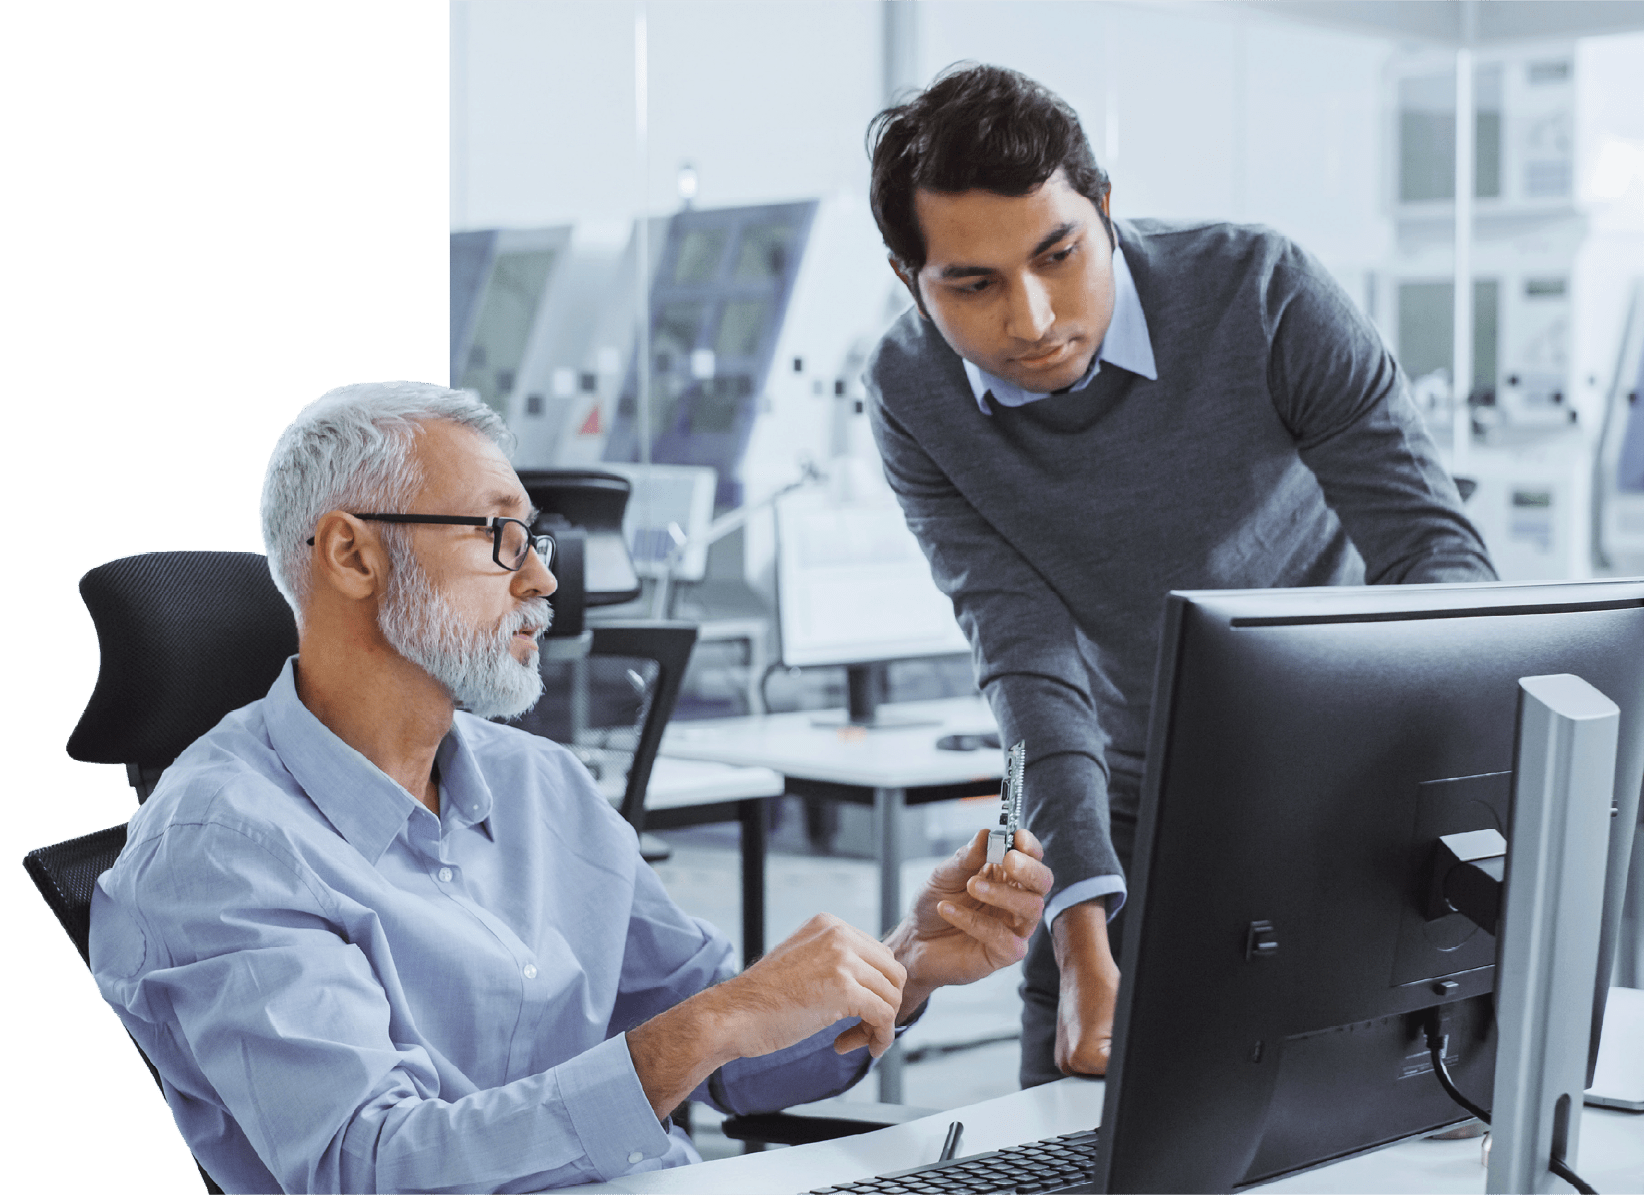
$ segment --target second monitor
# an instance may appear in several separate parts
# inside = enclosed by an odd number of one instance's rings
[[[951,602],[932,582],[929,566],[895,501],[842,504],[818,490],[790,493],[777,504],[777,589],[782,661],[789,666],[846,665],[849,696],[848,721],[865,726],[888,724],[877,710],[885,661],[969,652],[969,644],[954,616]]]

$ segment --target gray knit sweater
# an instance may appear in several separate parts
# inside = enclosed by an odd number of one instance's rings
[[[977,677],[1008,744],[1025,738],[1029,755],[1027,826],[1044,842],[1058,891],[1074,881],[1121,871],[1109,839],[1109,789],[1117,812],[1135,816],[1164,596],[1172,590],[1495,579],[1486,552],[1407,394],[1402,375],[1375,330],[1316,261],[1284,237],[1263,227],[1142,220],[1117,224],[1155,350],[1157,382],[1106,364],[1087,389],[984,415],[978,408],[958,356],[914,309],[888,330],[865,370],[873,427],[890,483],[972,646]]]

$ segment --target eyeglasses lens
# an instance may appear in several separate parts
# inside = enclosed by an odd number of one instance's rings
[[[520,522],[511,520],[501,524],[501,541],[498,556],[505,567],[515,571],[522,567],[530,542],[527,528]]]
[[[497,555],[500,562],[511,571],[517,571],[524,566],[529,550],[534,547],[546,568],[551,562],[554,542],[550,535],[531,535],[527,526],[519,520],[510,520],[501,524],[501,538]]]

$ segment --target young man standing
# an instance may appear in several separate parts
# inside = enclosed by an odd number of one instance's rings
[[[893,266],[917,304],[886,333],[866,368],[873,426],[891,486],[971,642],[978,678],[1007,742],[1027,741],[1027,819],[1057,880],[1026,963],[1022,1083],[1106,1071],[1118,978],[1116,937],[1137,813],[1160,615],[1170,589],[1494,580],[1487,554],[1377,332],[1312,258],[1274,231],[1255,226],[1110,219],[1109,186],[1070,107],[1015,71],[973,65],[948,71],[923,93],[878,115],[870,129],[873,209]]]

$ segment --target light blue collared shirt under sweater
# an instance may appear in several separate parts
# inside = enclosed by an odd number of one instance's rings
[[[1098,373],[1104,361],[1151,380],[1157,380],[1156,366],[1146,321],[1138,293],[1121,247],[1113,250],[1114,306],[1109,328],[1083,377],[1064,390],[1075,393],[1084,390]],[[1029,391],[994,376],[965,359],[962,364],[983,415],[991,415],[989,399],[1010,407],[1020,407],[1047,397],[1048,393]]]

